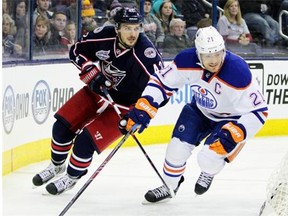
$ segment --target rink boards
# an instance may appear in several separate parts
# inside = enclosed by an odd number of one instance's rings
[[[83,85],[78,76],[79,71],[70,63],[58,64],[20,66],[8,67],[2,69],[2,92],[1,96],[2,110],[2,174],[4,175],[29,164],[48,159],[50,156],[50,142],[51,130],[54,120],[53,115],[68,99],[80,89]],[[288,135],[288,114],[287,110],[288,98],[288,61],[262,61],[248,61],[254,77],[258,82],[269,106],[269,118],[262,130],[256,136]],[[174,124],[183,105],[190,101],[192,92],[189,86],[184,86],[179,92],[172,97],[167,105],[159,111],[155,119],[152,120],[149,128],[142,134],[138,136],[143,144],[164,143],[168,142]],[[135,145],[133,140],[128,140],[125,146]]]

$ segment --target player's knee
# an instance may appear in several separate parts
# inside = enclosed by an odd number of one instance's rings
[[[85,129],[76,137],[76,138],[74,142],[73,153],[79,157],[83,158],[87,158],[92,157],[92,156],[97,149],[95,144],[89,132]]]
[[[209,149],[209,145],[204,145],[203,149],[198,153],[198,157],[197,158],[199,166],[201,170],[212,175],[214,175],[218,173],[224,168],[225,164],[225,157],[222,156]]]
[[[53,125],[52,131],[52,135],[54,140],[60,143],[65,143],[70,141],[74,139],[75,135],[75,133],[70,130],[69,129],[66,125],[61,122],[62,121],[57,120]]]
[[[174,165],[183,165],[191,155],[193,150],[195,147],[194,145],[188,144],[190,143],[180,141],[178,138],[173,137],[167,147],[166,154],[166,160],[170,163]]]

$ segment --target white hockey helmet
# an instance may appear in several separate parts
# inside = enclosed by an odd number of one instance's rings
[[[201,28],[197,31],[195,41],[195,46],[197,50],[198,54],[205,54],[214,53],[223,50],[225,50],[225,45],[223,37],[220,34],[217,30],[217,29],[212,26],[207,27]]]

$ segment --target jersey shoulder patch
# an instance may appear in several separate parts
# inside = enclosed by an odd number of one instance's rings
[[[200,63],[199,62],[196,52],[196,49],[194,48],[187,48],[189,49],[185,49],[178,53],[174,59],[174,62],[178,69],[179,67],[179,69],[183,68],[187,69],[192,68],[200,68],[200,66],[196,63]]]
[[[158,59],[162,60],[162,58],[160,54],[153,44],[146,36],[141,33],[139,36],[138,41],[134,48],[135,52],[136,55],[140,57],[140,59],[147,59],[145,60],[149,61],[149,59],[153,59],[153,62],[155,58]]]
[[[145,49],[144,52],[144,56],[148,58],[155,58],[157,54],[155,49],[153,47],[149,47]]]
[[[222,67],[220,72],[217,75],[221,80],[235,88],[245,88],[250,85],[250,84],[252,80],[252,74],[246,61],[242,58],[228,51],[226,51],[226,56]]]

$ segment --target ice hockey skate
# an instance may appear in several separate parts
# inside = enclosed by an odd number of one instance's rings
[[[202,171],[195,185],[195,187],[194,191],[197,195],[201,195],[205,193],[209,188],[210,187],[213,180],[214,176],[211,175],[207,173],[203,172]]]
[[[152,203],[156,203],[169,201],[172,197],[169,190],[163,185],[161,186],[156,188],[152,190],[150,190],[146,193],[144,197],[145,197],[145,202],[144,200],[143,204]],[[181,184],[184,180],[184,177],[182,176],[179,182],[177,187],[174,191],[174,194],[175,196]]]
[[[46,187],[47,192],[53,195],[58,195],[64,192],[65,191],[72,189],[75,185],[78,180],[79,179],[72,178],[67,174],[60,178],[48,184]]]
[[[62,174],[66,169],[66,165],[64,164],[57,166],[56,167],[53,163],[49,163],[51,164],[45,169],[38,173],[33,177],[32,181],[35,186],[40,186],[46,183],[50,180],[57,176],[58,175]]]

